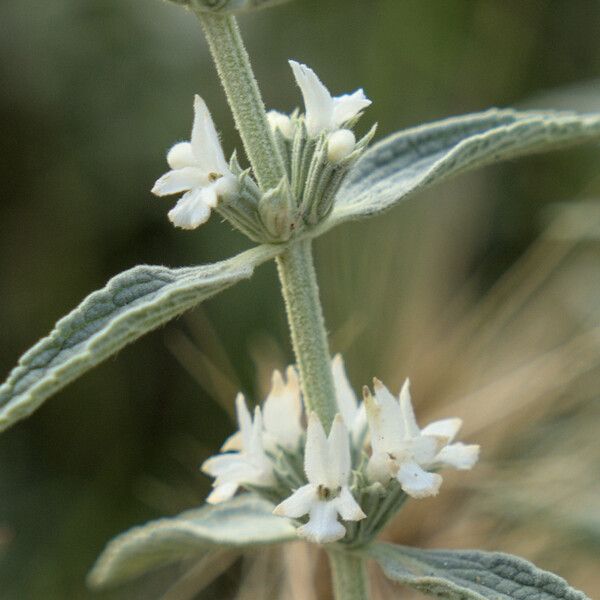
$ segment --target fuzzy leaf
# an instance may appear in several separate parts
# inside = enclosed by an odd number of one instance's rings
[[[277,250],[269,246],[260,246],[228,260],[206,266],[172,269],[160,266],[137,266],[116,276],[102,289],[91,294],[73,311],[57,323],[53,331],[25,353],[0,389],[0,432],[33,412],[51,395],[82,374],[145,333],[161,325],[207,298],[225,289],[237,281],[250,277],[255,266],[276,255]]]
[[[289,520],[272,515],[273,505],[265,500],[251,494],[244,494],[226,503],[213,506],[207,505],[199,509],[188,511],[176,517],[160,519],[132,529],[118,536],[108,544],[89,574],[88,581],[94,587],[113,585],[139,576],[151,570],[183,559],[204,557],[227,548],[241,549],[251,546],[280,543],[297,539],[295,529]]]
[[[362,552],[367,556],[375,560],[389,579],[412,587],[427,594],[453,600],[590,600],[585,594],[570,587],[566,581],[558,576],[540,569],[522,558],[502,553],[473,550],[425,550],[382,543],[377,543]]]
[[[456,174],[503,160],[585,142],[600,138],[600,114],[583,115],[563,112],[521,112],[493,109],[488,111],[448,119],[399,132],[378,142],[357,161],[338,193],[334,210],[327,228],[344,221],[370,216],[382,212],[403,200],[413,193]]]

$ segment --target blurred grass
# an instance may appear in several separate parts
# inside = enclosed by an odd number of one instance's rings
[[[575,228],[570,235],[552,233],[535,243],[545,206],[600,197],[597,148],[557,153],[490,169],[441,187],[372,222],[346,226],[316,243],[318,268],[333,349],[343,351],[356,388],[376,374],[394,387],[410,373],[420,418],[457,413],[465,418],[465,435],[483,444],[484,464],[469,475],[448,476],[445,493],[435,500],[411,503],[390,535],[403,543],[462,546],[483,544],[533,557],[592,593],[600,583],[588,559],[598,541],[591,475],[599,469],[593,426],[597,424],[598,342],[598,239]],[[0,229],[0,373],[7,373],[21,353],[84,296],[115,273],[140,262],[174,265],[216,261],[248,245],[215,219],[192,235],[172,229],[165,217],[168,203],[152,198],[148,189],[164,168],[164,150],[189,134],[193,93],[205,96],[229,151],[239,144],[197,25],[179,8],[154,0],[35,0],[1,3],[0,121],[2,126]],[[94,596],[84,588],[84,575],[107,539],[129,526],[200,502],[209,486],[196,467],[229,432],[233,390],[239,387],[261,399],[269,370],[292,359],[273,267],[264,267],[254,277],[188,316],[145,338],[58,395],[39,412],[0,438],[0,589],[7,600],[145,596],[143,591]],[[414,0],[301,0],[244,19],[242,23],[267,105],[287,111],[301,102],[285,60],[292,57],[309,63],[336,94],[363,86],[374,102],[360,126],[379,121],[381,135],[422,120],[536,98],[536,105],[598,106],[600,4],[587,0],[574,6],[549,1],[418,2]],[[231,597],[241,572],[251,578],[254,568],[239,565],[208,589],[206,597]],[[285,564],[298,564],[297,549],[289,549]],[[308,573],[314,559],[303,558]],[[255,569],[266,569],[258,555]]]

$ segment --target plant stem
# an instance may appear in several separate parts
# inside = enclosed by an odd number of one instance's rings
[[[328,551],[328,553],[332,574],[334,597],[337,600],[368,600],[369,596],[368,589],[368,580],[366,570],[365,562],[362,558],[348,552],[336,551]]]
[[[289,244],[285,251],[276,258],[296,360],[299,368],[305,407],[317,413],[325,429],[329,431],[337,409],[326,330],[319,295],[310,240],[300,240]],[[237,126],[256,177],[262,189],[266,190],[277,186],[285,175],[285,168],[267,122],[263,103],[235,19],[231,17],[198,13],[214,60]],[[364,600],[368,598],[365,567],[362,559],[347,553],[329,551],[336,600]]]
[[[285,175],[285,168],[267,121],[263,101],[251,67],[250,61],[242,40],[235,17],[199,12],[197,14],[203,28],[214,61],[237,127],[239,131],[245,150],[259,185],[263,191],[276,187]]]
[[[287,250],[276,259],[283,293],[293,346],[300,373],[303,393],[307,411],[315,411],[320,418],[325,430],[329,430],[336,412],[335,393],[330,365],[331,361],[313,261],[310,240],[303,240],[290,245]]]

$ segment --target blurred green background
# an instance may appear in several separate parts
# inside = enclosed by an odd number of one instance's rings
[[[316,244],[316,257],[333,349],[344,352],[352,381],[357,387],[377,374],[396,386],[409,373],[415,382],[415,401],[441,413],[457,398],[466,398],[526,364],[592,332],[582,378],[567,387],[553,363],[532,378],[557,391],[542,400],[563,408],[548,421],[548,405],[511,423],[511,450],[495,440],[486,457],[486,440],[504,437],[491,424],[477,440],[485,448],[482,470],[466,478],[445,507],[444,525],[433,526],[438,537],[453,510],[489,486],[491,474],[503,469],[503,488],[520,490],[540,517],[534,494],[548,486],[523,473],[521,483],[512,481],[525,456],[545,457],[548,435],[569,441],[582,434],[578,422],[597,423],[598,357],[598,237],[580,233],[600,194],[598,147],[587,147],[498,166],[442,186],[369,223],[344,226]],[[165,153],[171,144],[190,135],[193,93],[200,93],[208,103],[227,151],[241,148],[197,22],[181,8],[158,0],[4,0],[0,5],[0,119],[2,134],[0,226],[0,375],[5,376],[21,354],[58,319],[111,276],[138,263],[181,265],[218,261],[250,245],[217,218],[192,233],[173,229],[165,216],[172,200],[154,198],[148,190],[166,168]],[[260,401],[270,369],[292,360],[274,266],[266,265],[252,278],[130,347],[60,393],[33,416],[0,437],[0,598],[8,600],[136,597],[134,592],[95,594],[86,590],[84,576],[108,538],[133,525],[199,504],[210,485],[197,468],[230,431],[234,393],[239,387]],[[548,0],[300,0],[240,19],[267,106],[289,112],[301,102],[286,60],[293,57],[312,66],[336,95],[362,87],[373,101],[359,128],[379,122],[379,137],[422,121],[498,106],[521,105],[600,109],[600,3],[590,0],[571,3]],[[533,557],[594,593],[597,582],[580,563],[598,547],[600,514],[591,507],[563,539],[584,557],[575,565],[551,552],[562,519],[553,515],[542,523],[536,545],[526,546],[518,528],[520,514],[513,500],[489,504],[484,527],[440,536],[446,545],[465,546],[481,543]],[[498,308],[472,311],[531,244],[536,249],[505,295],[492,295],[502,306],[546,267],[554,292],[539,291],[523,322],[537,327],[526,335],[513,314],[466,362],[455,364]],[[535,245],[551,205],[578,206],[587,200],[574,232],[578,251],[568,271],[552,262],[557,244]],[[526,394],[532,376],[494,396],[497,408]],[[234,570],[201,597],[231,597],[237,580]],[[461,416],[494,414],[483,392],[477,403],[461,405]],[[583,442],[570,449],[596,474],[598,455],[581,451]],[[573,491],[589,474],[566,484],[567,469],[558,473],[558,489]],[[441,343],[458,327],[457,346],[440,358]],[[583,496],[578,492],[564,501],[577,507]],[[416,542],[429,543],[427,535],[414,533]]]

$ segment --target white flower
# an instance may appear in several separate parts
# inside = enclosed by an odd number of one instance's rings
[[[341,417],[337,414],[327,439],[319,419],[315,413],[311,413],[308,424],[304,462],[305,472],[309,483],[296,490],[292,495],[277,506],[273,512],[277,515],[298,518],[308,514],[309,519],[308,523],[298,528],[299,535],[317,543],[333,542],[344,537],[346,531],[344,527],[337,519],[338,515],[344,520],[360,520],[366,516],[352,495],[349,486],[351,471],[351,462],[348,432]]]
[[[372,453],[367,469],[369,479],[386,483],[392,477],[396,478],[406,493],[417,498],[436,495],[442,482],[442,476],[426,470],[450,466],[459,469],[470,469],[478,459],[479,445],[448,444],[453,440],[461,426],[462,421],[458,418],[435,421],[421,430],[417,424],[412,406],[408,379],[403,385],[398,402],[384,385],[379,380],[374,380],[375,398],[365,387],[365,402],[371,435]]]
[[[290,65],[297,83],[301,90],[304,101],[307,132],[310,137],[316,137],[322,132],[332,132],[340,129],[351,119],[357,115],[365,108],[370,105],[371,101],[367,99],[362,89],[357,90],[353,93],[336,97],[332,97],[330,93],[311,68],[290,59]],[[346,147],[349,138],[346,134]]]
[[[272,377],[272,386],[263,406],[265,436],[265,446],[270,450],[275,450],[278,445],[291,451],[298,450],[298,443],[303,432],[302,420],[302,404],[299,380],[295,367],[289,366],[286,371],[286,382],[278,370],[274,371]]]
[[[293,366],[289,366],[286,371],[286,382],[278,370],[273,371],[271,389],[262,407],[263,433],[263,442],[266,449],[270,451],[277,451],[277,445],[292,451],[297,450],[298,443],[304,430],[302,424],[302,401],[299,381],[297,373]],[[243,446],[243,438],[242,431],[238,431],[230,436],[224,443],[222,447],[222,451],[241,450]]]
[[[202,465],[202,471],[216,478],[213,484],[214,489],[207,499],[208,503],[215,504],[230,499],[236,492],[240,485],[247,484],[259,486],[269,486],[275,484],[272,465],[263,448],[263,422],[260,408],[256,407],[253,421],[245,402],[244,396],[240,392],[236,399],[236,409],[239,427],[239,436],[231,436],[222,447],[223,451],[234,449],[239,451],[228,453],[223,453],[208,459]]]
[[[352,440],[356,445],[360,445],[363,440],[366,433],[367,422],[365,404],[359,403],[356,395],[351,386],[346,373],[343,359],[341,355],[337,354],[333,358],[331,366],[338,409],[346,426],[351,433]]]
[[[155,195],[162,196],[185,192],[176,205],[168,214],[169,218],[175,226],[192,230],[208,220],[211,210],[217,206],[220,197],[234,192],[238,181],[231,172],[225,159],[215,127],[205,102],[196,94],[194,104],[194,121],[190,142],[181,142],[174,145],[167,154],[167,162],[172,169],[157,180],[152,190]]]

